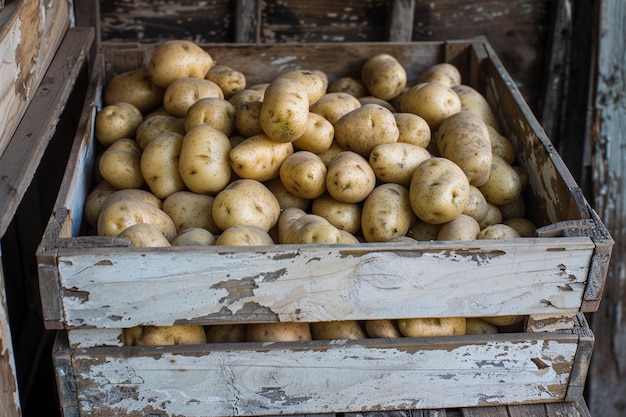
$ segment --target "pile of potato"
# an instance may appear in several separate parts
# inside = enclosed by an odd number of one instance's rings
[[[434,64],[410,84],[403,66],[390,54],[372,56],[362,64],[361,78],[347,77],[335,78],[319,69],[287,70],[265,84],[247,85],[244,73],[214,61],[209,52],[190,41],[174,40],[157,45],[147,66],[115,75],[104,88],[104,106],[95,117],[95,136],[103,148],[97,164],[97,184],[85,201],[84,218],[97,235],[127,237],[133,247],[160,247],[190,245],[218,245],[327,244],[416,240],[455,240],[498,239],[535,236],[535,225],[526,218],[523,190],[528,176],[515,162],[516,155],[510,140],[504,136],[488,103],[478,91],[462,83],[458,69],[447,63]]]

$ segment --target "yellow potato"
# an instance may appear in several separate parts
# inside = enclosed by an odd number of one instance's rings
[[[495,334],[499,332],[497,326],[487,322],[481,318],[466,318],[466,334],[470,335],[473,334]]]
[[[522,218],[526,217],[526,203],[523,195],[520,194],[518,197],[511,201],[498,206],[502,215],[502,220],[507,220],[513,218]]]
[[[207,343],[238,343],[247,341],[247,324],[233,323],[235,324],[210,325],[205,327],[206,331]]]
[[[525,316],[521,315],[506,315],[504,316],[496,316],[480,317],[484,321],[498,327],[504,327],[514,325],[520,323],[524,320]]]
[[[409,189],[410,202],[414,213],[423,221],[439,224],[448,222],[459,216],[466,208],[469,201],[470,185],[467,177],[460,167],[450,160],[440,157],[434,157],[423,162],[415,169]]]
[[[216,238],[212,233],[205,229],[197,227],[193,227],[182,230],[170,241],[171,246],[210,246],[215,245]]]
[[[120,102],[106,106],[97,113],[95,121],[94,134],[97,140],[105,146],[110,146],[115,142],[123,138],[134,139],[137,129],[143,120],[143,116],[140,110],[130,103]]]
[[[461,84],[461,74],[457,67],[449,63],[438,63],[430,66],[421,73],[417,81],[418,83],[437,82],[448,86],[449,87],[457,86]]]
[[[202,344],[206,343],[206,334],[203,326],[199,325],[176,325],[172,326],[144,326],[140,335],[135,336],[135,346],[156,346],[181,345]]]
[[[478,222],[474,218],[464,214],[462,214],[449,222],[442,224],[437,237],[437,240],[442,241],[451,241],[472,240],[476,239],[480,231],[480,227]]]
[[[138,223],[123,230],[118,236],[122,238],[129,238],[131,247],[170,247],[170,244],[163,234],[160,228],[153,224],[147,223]]]
[[[89,226],[96,227],[100,212],[105,202],[113,193],[118,190],[105,180],[102,180],[90,191],[85,200],[83,207],[83,217]]]
[[[262,102],[264,97],[264,90],[260,90],[247,88],[231,96],[228,100],[236,109],[243,105],[256,102]]]
[[[218,234],[222,231],[216,224],[212,216],[212,210],[214,202],[214,196],[183,190],[170,195],[163,201],[162,210],[171,218],[175,225],[178,232],[192,228],[202,228],[214,234]]]
[[[155,85],[151,80],[146,67],[141,67],[117,74],[108,82],[104,90],[103,96],[105,105],[109,105],[122,102],[131,104],[142,112],[146,112],[155,108],[162,104],[164,93],[164,89]]]
[[[259,323],[249,324],[247,327],[247,342],[271,342],[308,341],[312,339],[309,323],[295,322],[287,322],[285,323]]]
[[[264,133],[261,125],[260,118],[262,103],[261,101],[253,101],[251,102],[242,104],[237,106],[235,112],[235,131],[245,137],[250,137]]]
[[[485,216],[479,223],[481,230],[491,225],[501,223],[502,221],[502,214],[498,206],[491,203],[487,202],[487,212]]]
[[[463,213],[474,218],[479,224],[486,218],[489,209],[488,204],[484,196],[476,186],[470,185],[469,201]]]
[[[333,141],[328,149],[324,151],[317,154],[322,160],[327,167],[328,167],[332,159],[337,155],[346,150],[335,141]]]
[[[415,114],[423,118],[428,124],[432,132],[435,132],[443,121],[450,116],[461,111],[461,103],[457,94],[449,87],[444,84],[433,82],[414,85],[403,94],[400,105],[400,111],[404,113],[410,113]]]
[[[364,201],[361,216],[361,229],[364,237],[367,242],[386,242],[396,237],[405,235],[408,231],[415,218],[411,205],[409,197],[409,191],[401,185],[392,183],[388,183],[377,186]]]
[[[376,185],[376,177],[374,172],[367,160],[357,153],[350,151],[342,151],[334,156],[328,165],[328,170],[326,180],[326,185],[328,193],[338,201],[350,203],[357,203],[363,201],[369,195]]]
[[[502,223],[493,224],[486,227],[479,232],[477,238],[482,240],[487,239],[514,239],[520,237],[519,233],[512,227]]]
[[[306,131],[309,111],[309,107],[308,94],[304,86],[299,82],[290,78],[276,78],[270,84],[265,91],[260,117],[261,125],[265,134],[273,140],[281,143],[292,142],[300,137]]]
[[[225,98],[228,99],[237,93],[245,89],[246,85],[246,78],[243,73],[228,66],[224,65],[215,65],[206,73],[205,78],[217,84],[223,92]]]
[[[399,131],[397,127],[393,113],[385,108],[375,104],[366,104],[344,115],[334,124],[335,140],[340,145],[347,150],[352,151],[368,159],[372,149],[380,144],[397,142],[399,135]]]
[[[303,150],[312,152],[318,154],[329,149],[333,142],[335,134],[334,127],[327,119],[315,113],[310,112],[308,117],[306,130],[300,137],[293,142],[293,146],[298,150]]]
[[[360,102],[362,106],[366,104],[375,104],[385,108],[391,112],[396,114],[397,110],[390,102],[373,96],[365,96],[363,97],[359,97],[359,102]]]
[[[138,144],[132,139],[120,139],[104,150],[100,157],[98,164],[100,175],[116,189],[140,188],[146,183],[141,172],[141,157],[142,151]]]
[[[308,98],[309,106],[315,103],[321,96],[325,94],[328,86],[328,80],[326,76],[318,71],[313,71],[305,69],[293,69],[281,73],[275,78],[288,78],[293,79],[299,82],[304,86]]]
[[[485,197],[488,202],[498,205],[503,205],[516,199],[520,195],[522,186],[520,176],[514,168],[503,159],[496,155],[492,155],[492,160],[490,172],[488,180],[482,185],[478,187]]]
[[[358,203],[348,203],[338,201],[326,193],[312,200],[311,213],[322,217],[329,221],[334,226],[341,230],[344,230],[352,234],[356,234],[361,227],[361,205]]]
[[[395,57],[389,54],[382,53],[372,56],[366,60],[361,69],[361,79],[371,94],[375,97],[385,100],[389,100],[397,96],[403,90],[407,83],[407,74],[405,69]]]
[[[282,163],[279,174],[282,183],[289,192],[301,198],[310,199],[316,198],[323,194],[326,190],[326,176],[328,171],[326,166],[319,156],[309,151],[298,151],[288,156]]]
[[[187,131],[199,124],[207,124],[221,131],[227,136],[231,136],[235,130],[235,107],[225,99],[216,97],[206,97],[198,100],[190,106],[185,115],[185,130]]]
[[[409,113],[396,113],[394,115],[399,132],[398,142],[409,143],[423,148],[427,148],[431,140],[431,132],[430,127],[426,121],[421,117],[415,114]]]
[[[320,322],[316,322],[310,323],[310,328],[313,340],[344,340],[342,339],[353,340],[362,339],[366,337],[366,335],[357,320],[338,320],[340,321]]]
[[[339,229],[338,229],[340,236],[340,237],[337,243],[340,244],[356,244],[360,243],[360,241],[356,236],[345,230]]]
[[[359,79],[352,77],[347,76],[345,77],[341,77],[335,80],[329,84],[327,91],[328,93],[332,93],[339,92],[348,94],[358,98],[368,95],[369,93],[364,83]]]
[[[132,200],[139,200],[160,209],[162,208],[162,201],[152,193],[146,190],[142,189],[122,189],[116,191],[109,196],[109,198],[104,201],[102,208],[109,204],[119,201]]]
[[[492,150],[487,125],[475,114],[465,111],[461,111],[450,116],[442,122],[436,134],[436,141],[438,149],[440,155],[456,163],[466,174],[471,184],[478,187],[486,183],[490,174],[492,162]]]
[[[510,218],[502,222],[506,225],[516,230],[521,237],[537,237],[537,228],[535,224],[530,220],[526,218]]]
[[[283,240],[278,243],[291,244],[335,244],[339,243],[341,236],[338,229],[325,219],[323,217],[312,214],[305,214],[290,222],[286,227],[282,236]]]
[[[278,177],[280,173],[280,169],[285,160],[294,153],[293,143],[289,142],[281,143],[273,140],[263,133],[248,138],[244,140],[236,146],[231,149],[229,155],[229,162],[232,169],[240,178],[245,178],[254,179],[261,182],[270,180]]]
[[[303,210],[298,208],[292,207],[283,210],[280,214],[276,225],[277,233],[278,243],[284,243],[284,237],[288,229],[294,221],[303,216],[307,214],[307,212]]]
[[[399,319],[398,322],[399,331],[405,336],[410,337],[422,337],[441,336],[464,335],[466,332],[466,319],[463,317],[452,317],[448,318],[421,318]]]
[[[362,106],[357,98],[349,94],[341,92],[337,92],[335,93],[327,93],[320,98],[314,105],[310,106],[310,112],[318,114],[325,118],[334,125],[342,116]]]
[[[442,226],[441,224],[434,224],[425,222],[417,217],[414,222],[407,232],[407,237],[411,238],[417,241],[432,241],[437,240],[438,233]]]
[[[214,195],[223,190],[230,181],[232,171],[229,159],[231,147],[228,137],[222,132],[208,125],[203,124],[195,127],[188,131],[184,136],[179,158],[180,175],[189,190],[197,193]]]
[[[181,177],[179,169],[179,157],[182,146],[183,136],[180,134],[172,132],[164,132],[153,139],[146,147],[141,154],[140,165],[142,175],[151,192],[160,199],[164,199],[175,192],[185,190],[186,186]]]
[[[289,191],[284,185],[280,179],[280,177],[264,182],[264,183],[277,199],[282,210],[289,208],[298,208],[302,210],[307,210],[310,205],[311,201],[310,199],[299,197]]]
[[[168,113],[176,117],[180,117],[184,118],[190,107],[199,100],[203,98],[217,98],[224,99],[223,93],[219,86],[213,82],[203,78],[185,77],[174,80],[165,90],[163,101],[163,105]]]
[[[499,133],[491,126],[487,125],[492,151],[492,153],[498,155],[510,164],[513,164],[516,158],[516,153],[513,145],[511,141],[505,136]]]
[[[144,118],[146,119],[138,126],[136,134],[136,140],[141,149],[144,149],[150,141],[163,132],[171,132],[183,135],[187,132],[184,125],[184,118],[175,117],[167,114],[159,114]]]
[[[500,128],[497,119],[487,101],[483,95],[472,87],[462,84],[452,86],[452,88],[459,97],[461,104],[463,110],[471,112],[479,117],[489,126],[493,128],[496,132],[500,132]]]
[[[368,337],[373,338],[396,338],[403,337],[399,330],[398,325],[396,320],[382,319],[376,320],[367,320],[365,323],[365,330]]]
[[[168,241],[174,238],[177,232],[175,225],[169,216],[162,210],[149,203],[139,200],[128,199],[105,204],[100,214],[97,226],[97,234],[100,236],[107,236],[116,237],[127,228],[139,223],[147,223],[155,225],[159,228]]]
[[[379,144],[373,148],[369,156],[369,163],[378,179],[383,182],[390,183],[396,183],[408,188],[411,181],[413,172],[420,163],[433,156],[425,148],[408,143],[398,142]]]
[[[274,243],[268,232],[256,226],[231,226],[222,232],[216,239],[215,245],[228,246],[254,246],[273,245]]]
[[[529,179],[528,173],[525,168],[522,167],[517,165],[512,165],[513,168],[517,173],[520,179],[521,185],[521,192],[525,191],[527,187]]]
[[[239,179],[234,181],[216,195],[212,209],[213,218],[218,227],[223,231],[230,227],[239,225],[246,226],[256,226],[268,232],[276,223],[280,214],[280,206],[278,200],[265,185],[258,181],[250,179]]]
[[[192,41],[184,40],[168,40],[158,45],[153,51],[148,64],[147,69],[153,83],[162,88],[165,88],[175,80],[181,78],[188,77],[203,78],[207,73],[215,64],[211,55],[206,51]]]

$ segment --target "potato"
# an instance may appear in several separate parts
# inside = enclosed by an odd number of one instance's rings
[[[89,226],[96,227],[100,212],[105,202],[113,193],[118,190],[105,180],[102,180],[90,191],[85,200],[83,207],[83,217]]]
[[[479,223],[485,219],[488,213],[489,208],[488,203],[483,195],[477,187],[470,185],[469,201],[463,213],[475,219]]]
[[[231,183],[215,196],[212,212],[215,223],[223,230],[233,226],[256,226],[268,232],[276,223],[280,214],[280,206],[278,201],[268,188],[260,182],[252,179],[238,179]]]
[[[289,244],[337,244],[341,238],[339,230],[324,218],[313,214],[304,214],[288,224],[282,235],[282,240],[278,243]]]
[[[362,106],[366,104],[375,104],[385,108],[391,112],[396,114],[397,110],[390,102],[373,96],[365,96],[363,97],[359,97],[359,101],[361,105]]]
[[[526,217],[526,203],[524,197],[520,194],[518,197],[511,201],[498,206],[502,215],[502,220],[507,220],[513,218],[522,218]]]
[[[491,126],[487,125],[492,151],[492,153],[497,155],[504,159],[508,164],[513,164],[516,158],[516,153],[513,145],[511,141],[505,136],[499,133]]]
[[[311,200],[297,196],[289,191],[284,185],[280,179],[280,177],[264,182],[267,187],[277,199],[282,210],[289,208],[298,208],[302,210],[306,210],[310,207]]]
[[[264,91],[247,88],[232,96],[228,100],[236,109],[243,105],[257,102],[262,103],[264,96]]]
[[[516,199],[520,195],[522,186],[520,177],[515,169],[503,159],[496,155],[492,155],[492,161],[488,180],[482,185],[478,187],[485,197],[488,202],[497,205],[503,205]]]
[[[399,135],[399,131],[397,127],[393,113],[385,108],[375,104],[366,104],[344,115],[334,124],[335,136],[337,143],[347,150],[352,151],[366,158],[367,158],[374,147],[380,144],[397,142]]]
[[[136,140],[141,149],[144,149],[150,141],[163,132],[171,132],[183,135],[187,132],[184,125],[186,119],[177,117],[166,114],[159,114],[144,118],[146,119],[138,126],[136,134]]]
[[[442,241],[457,241],[466,240],[470,241],[476,239],[480,229],[479,223],[474,218],[464,214],[462,214],[449,222],[442,224],[437,237],[437,240]]]
[[[328,171],[326,166],[319,156],[309,151],[298,151],[289,156],[283,161],[279,171],[280,178],[287,191],[301,198],[312,199],[316,198],[323,194],[326,190],[326,176]]]
[[[212,211],[215,197],[186,190],[170,194],[163,202],[162,209],[173,221],[178,232],[188,229],[195,228],[205,229],[213,234],[218,234],[222,231],[217,225],[213,219]]]
[[[510,218],[502,222],[506,225],[512,228],[517,231],[520,237],[537,237],[537,228],[535,224],[530,220],[526,218]]]
[[[118,140],[124,138],[134,139],[138,126],[143,122],[143,116],[140,110],[130,103],[120,102],[106,106],[97,113],[95,120],[94,134],[96,139],[105,146],[109,146]]]
[[[231,226],[222,232],[216,239],[215,245],[230,246],[254,246],[273,245],[274,243],[268,232],[256,226]]]
[[[431,132],[430,127],[426,121],[421,117],[415,114],[409,113],[396,113],[394,115],[399,132],[398,142],[409,143],[423,148],[427,148],[431,140]]]
[[[288,322],[284,323],[258,323],[248,324],[247,329],[247,336],[246,338],[248,342],[271,342],[308,341],[312,339],[309,323],[297,322]]]
[[[496,316],[480,317],[484,321],[498,327],[504,327],[514,325],[520,323],[524,320],[525,316],[521,315],[505,315],[503,316]]]
[[[407,74],[405,69],[395,57],[389,54],[382,53],[372,56],[366,60],[361,69],[361,79],[371,94],[375,97],[385,100],[389,100],[397,96],[403,90],[407,83]]]
[[[373,148],[369,156],[369,163],[378,179],[383,182],[390,183],[395,183],[408,188],[411,181],[413,172],[420,163],[433,156],[425,148],[408,143],[394,142],[377,145]]]
[[[376,320],[369,320],[365,321],[365,330],[368,337],[373,338],[396,338],[403,337],[399,330],[398,325],[396,320],[384,319],[378,319]]]
[[[340,321],[320,322],[316,322],[310,323],[310,328],[313,340],[344,340],[342,339],[353,340],[362,339],[366,337],[366,335],[357,320],[338,320]]]
[[[437,240],[438,233],[442,226],[442,224],[427,223],[417,217],[414,222],[407,232],[406,236],[413,239],[417,241],[432,241]]]
[[[409,197],[409,191],[401,185],[392,183],[386,183],[376,187],[364,201],[361,216],[361,229],[364,237],[367,242],[386,242],[396,237],[405,235],[413,222],[415,218],[411,205]]]
[[[420,318],[398,319],[398,325],[399,329],[402,334],[407,337],[422,337],[441,336],[464,335],[466,332],[466,319],[463,317],[450,317],[448,318]]]
[[[461,111],[461,103],[459,98],[455,92],[449,87],[443,84],[434,82],[420,84],[414,85],[403,94],[400,105],[400,112],[416,114],[426,120],[432,132],[435,132],[443,121],[450,116]]]
[[[177,232],[175,225],[168,215],[162,210],[149,203],[139,200],[128,199],[105,204],[99,216],[97,227],[97,234],[100,236],[107,236],[116,237],[127,228],[139,223],[147,223],[155,225],[159,228],[167,240],[173,239]]]
[[[244,136],[245,137],[250,137],[263,133],[263,129],[261,125],[260,118],[262,103],[261,101],[252,101],[252,102],[241,104],[235,108],[235,131]]]
[[[247,324],[234,323],[234,324],[211,325],[205,326],[207,343],[239,343],[247,341]]]
[[[198,100],[190,106],[185,115],[185,130],[187,131],[199,124],[207,124],[221,131],[227,136],[231,136],[235,130],[235,107],[225,99],[216,97],[206,97]]]
[[[337,243],[340,244],[356,244],[360,243],[360,240],[354,235],[346,230],[338,229],[340,236],[340,237]]]
[[[184,136],[179,158],[180,175],[189,190],[197,193],[214,195],[223,190],[230,181],[231,175],[231,168],[229,157],[231,146],[228,137],[222,132],[208,125],[203,124],[196,126],[187,132]]]
[[[522,167],[517,165],[512,165],[513,168],[517,173],[520,179],[521,185],[521,192],[525,191],[527,187],[529,179],[528,173],[525,168]]]
[[[466,334],[470,335],[475,334],[494,334],[498,333],[498,328],[494,325],[485,321],[481,318],[466,318]]]
[[[273,140],[281,143],[292,142],[300,137],[306,131],[309,110],[308,94],[304,86],[299,82],[290,78],[277,78],[271,82],[265,91],[260,117],[261,125],[265,134]]]
[[[352,234],[357,233],[361,227],[361,205],[358,203],[349,203],[337,201],[329,193],[326,193],[314,199],[311,206],[311,213],[323,217],[334,226],[341,230],[344,230]]]
[[[418,78],[417,82],[419,83],[438,82],[449,87],[457,86],[461,84],[461,75],[457,67],[449,63],[439,63],[432,65],[423,71]]]
[[[203,78],[207,73],[215,64],[210,54],[192,41],[184,40],[168,40],[156,46],[151,55],[147,68],[150,76],[153,83],[162,88],[167,88],[174,80],[186,77]]]
[[[197,227],[193,227],[181,230],[170,242],[171,246],[211,246],[215,245],[216,238],[211,232],[205,229]]]
[[[213,82],[218,85],[223,92],[224,98],[228,99],[237,93],[245,89],[246,85],[246,78],[243,73],[228,66],[224,65],[215,65],[207,72],[204,78]]]
[[[247,138],[230,150],[229,157],[229,164],[233,171],[241,178],[248,178],[263,182],[276,178],[280,175],[280,169],[285,160],[294,153],[293,143],[289,142],[283,143],[274,141],[263,133]]]
[[[325,118],[334,125],[342,116],[362,106],[357,98],[349,94],[340,92],[335,93],[327,93],[320,98],[314,105],[310,106],[310,112],[315,113]]]
[[[313,71],[306,69],[293,69],[281,73],[275,78],[288,78],[293,79],[301,83],[305,88],[307,94],[309,106],[315,103],[321,96],[325,94],[328,86],[328,80],[325,74],[321,73],[318,71]]]
[[[147,223],[138,223],[123,230],[118,236],[122,238],[128,238],[131,242],[130,247],[167,247],[171,246],[169,242],[165,237],[159,227],[153,224]]]
[[[163,105],[168,113],[176,117],[184,117],[191,106],[199,100],[203,98],[217,98],[224,99],[223,93],[219,86],[213,82],[202,78],[186,77],[174,80],[165,90],[163,101]]]
[[[512,227],[501,223],[493,224],[486,227],[479,232],[476,238],[480,240],[491,239],[513,239],[521,237],[519,233]]]
[[[349,76],[341,77],[335,80],[329,84],[327,91],[328,93],[332,93],[339,92],[348,94],[358,98],[368,95],[369,93],[364,83],[359,79]]]
[[[179,169],[179,157],[182,146],[183,136],[180,134],[172,132],[164,132],[153,139],[146,147],[141,154],[140,165],[142,175],[151,192],[161,200],[176,192],[185,190],[186,186],[182,179]]]
[[[502,222],[502,215],[499,207],[491,203],[487,202],[487,211],[486,215],[479,223],[481,230],[493,224],[497,224]]]
[[[415,169],[409,189],[409,195],[412,209],[419,218],[426,222],[439,224],[448,222],[459,216],[465,209],[469,201],[470,185],[467,177],[460,167],[450,160],[440,157],[433,157],[423,162]]]
[[[329,148],[326,150],[317,154],[327,167],[328,167],[332,159],[337,155],[346,150],[335,141],[333,141]]]
[[[326,181],[327,192],[338,201],[350,203],[357,203],[363,201],[369,195],[376,185],[376,177],[374,172],[367,160],[357,153],[350,151],[344,151],[337,154],[329,163]]]
[[[161,200],[152,193],[146,190],[142,189],[122,189],[116,191],[109,196],[109,198],[104,201],[102,208],[106,207],[106,205],[111,204],[118,201],[135,200],[139,200],[149,204],[161,210],[163,204]]]
[[[206,343],[206,334],[203,326],[199,325],[175,325],[171,326],[143,326],[141,334],[135,337],[135,346],[156,346],[181,345],[202,344]]]
[[[123,329],[123,340],[124,346],[134,346],[136,343],[136,339],[141,336],[144,326],[139,325],[129,328]]]
[[[124,138],[117,141],[103,151],[100,157],[98,164],[100,175],[116,189],[136,188],[140,188],[146,183],[141,172],[141,158],[142,150],[133,139]]]
[[[459,97],[461,104],[463,110],[471,112],[479,117],[489,126],[497,132],[500,132],[500,128],[497,119],[487,101],[483,95],[472,87],[462,84],[454,85],[451,87]]]
[[[471,184],[478,187],[486,183],[489,177],[492,163],[492,152],[490,139],[486,124],[477,116],[469,112],[461,111],[446,118],[441,124],[436,134],[436,142],[440,155],[456,163],[465,172]]]
[[[287,208],[280,213],[279,218],[276,225],[277,233],[278,243],[282,243],[284,241],[284,237],[288,229],[294,221],[303,216],[307,214],[307,212],[301,209],[297,208]]]
[[[293,142],[293,146],[298,150],[303,150],[312,152],[318,154],[329,149],[333,142],[335,134],[334,126],[325,118],[315,113],[310,112],[308,117],[306,130],[300,137]]]
[[[105,105],[109,105],[122,102],[131,104],[143,113],[153,109],[162,104],[164,93],[164,89],[155,85],[151,80],[146,67],[141,67],[117,74],[111,78],[104,89],[103,96]]]

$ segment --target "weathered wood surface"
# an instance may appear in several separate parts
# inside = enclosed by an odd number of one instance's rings
[[[2,129],[0,135],[0,156],[2,154],[16,130],[25,111],[36,92],[70,24],[72,2],[67,0],[52,1],[36,0],[23,0],[10,3],[0,11],[0,59],[2,63],[0,67],[0,125]]]
[[[615,239],[616,244],[606,283],[605,296],[597,313],[592,316],[592,326],[599,342],[593,357],[593,369],[589,379],[589,406],[594,417],[612,417],[623,416],[626,412],[626,318],[626,278],[624,272],[626,256],[626,189],[624,185],[626,178],[626,166],[624,158],[626,123],[626,28],[626,2],[622,0],[606,0],[599,3],[596,44],[597,52],[596,62],[595,95],[593,99],[594,117],[591,134],[593,153],[593,177],[595,205]]]
[[[168,415],[208,416],[259,415],[379,411],[384,410],[463,407],[530,402],[555,402],[580,398],[593,340],[587,328],[568,333],[514,334],[363,340],[191,345],[185,346],[69,349],[65,340],[59,338],[55,355],[62,393],[69,415],[94,416],[106,412],[125,415],[150,412]]]
[[[0,417],[17,417],[21,416],[21,409],[18,388],[17,374],[15,364],[15,357],[12,342],[11,330],[9,326],[9,321],[5,288],[5,282],[4,271],[0,263]],[[0,247],[0,260],[2,255]]]

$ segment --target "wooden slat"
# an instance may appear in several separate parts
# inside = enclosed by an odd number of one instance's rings
[[[0,262],[0,417],[17,417],[21,416],[21,408],[19,398],[18,386],[14,355],[11,332],[9,325],[9,321],[5,290],[5,279],[3,269]],[[2,254],[0,247],[0,260]]]
[[[398,0],[391,2],[390,7],[389,34],[387,39],[391,42],[409,42],[412,40],[413,28],[413,21],[415,13],[415,0]]]
[[[255,1],[243,0],[236,0],[235,23],[235,42],[240,43],[255,43],[259,42],[259,34],[260,0]]]

